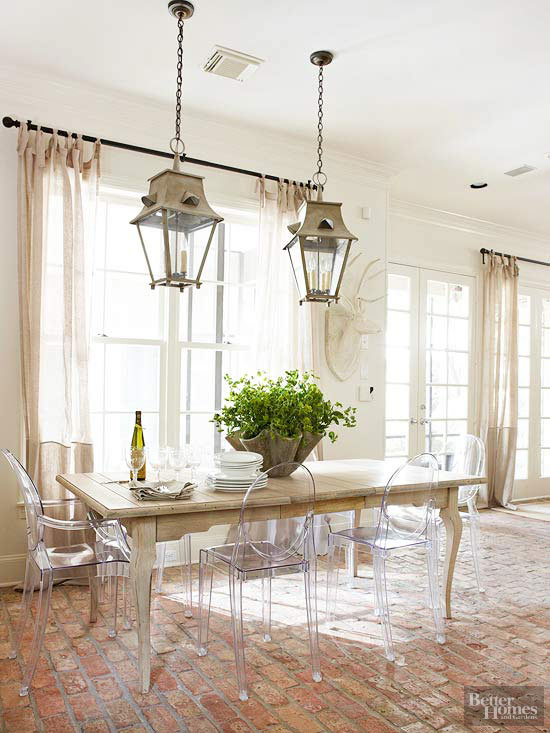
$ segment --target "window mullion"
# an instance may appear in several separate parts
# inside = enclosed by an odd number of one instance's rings
[[[223,354],[221,350],[215,351],[215,375],[214,398],[214,404],[216,411],[221,408],[223,370]],[[223,340],[224,300],[224,285],[218,285],[216,289],[216,343],[222,344]],[[223,280],[225,269],[225,243],[226,225],[223,223],[218,226],[217,280]],[[214,440],[214,449],[216,453],[221,449],[221,435],[216,430]]]
[[[187,296],[187,293],[180,294],[179,290],[175,288],[167,288],[165,305],[167,306],[167,331],[166,346],[161,348],[161,355],[164,350],[164,360],[161,356],[161,397],[160,404],[161,424],[164,428],[165,434],[165,442],[176,447],[180,446],[180,411],[181,355],[179,343],[179,323],[180,299]],[[161,436],[163,431],[161,426]]]

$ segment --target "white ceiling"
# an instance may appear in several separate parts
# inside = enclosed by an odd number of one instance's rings
[[[550,148],[550,43],[550,2],[544,0],[365,0],[196,0],[196,12],[185,28],[184,104],[192,111],[283,132],[312,145],[313,160],[316,113],[316,70],[308,63],[309,52],[324,47],[335,52],[335,62],[326,70],[325,129],[329,147],[396,168],[392,191],[396,197],[550,235]],[[167,0],[95,0],[91,4],[73,0],[3,2],[0,29],[0,60],[104,87],[170,102],[174,95],[175,22],[166,10]],[[200,66],[215,43],[267,59],[265,64],[244,84],[203,73]],[[513,180],[502,173],[526,162],[539,170]],[[469,190],[470,181],[487,180],[488,188],[478,191]]]

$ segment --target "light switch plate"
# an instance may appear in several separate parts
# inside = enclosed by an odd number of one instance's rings
[[[374,388],[367,384],[360,384],[359,387],[359,402],[372,402],[374,399]]]
[[[368,349],[369,343],[369,338],[368,334],[363,334],[361,335],[361,339],[360,346],[361,344],[361,349]]]
[[[371,216],[371,207],[364,206],[366,207],[362,207],[361,212],[362,218],[365,220],[370,220]]]

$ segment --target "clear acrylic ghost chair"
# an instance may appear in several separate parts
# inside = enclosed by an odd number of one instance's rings
[[[39,590],[38,606],[35,617],[33,639],[20,690],[20,696],[27,695],[38,661],[46,628],[52,589],[54,581],[74,577],[79,570],[90,579],[90,621],[94,622],[97,617],[97,589],[98,569],[107,567],[111,575],[123,576],[128,574],[129,558],[125,551],[124,539],[120,534],[119,541],[85,543],[70,545],[70,534],[66,544],[55,547],[47,546],[44,537],[46,528],[69,532],[91,530],[94,537],[98,527],[116,535],[119,525],[117,521],[73,520],[55,519],[46,515],[36,486],[19,461],[6,449],[0,449],[15,473],[24,500],[26,517],[28,547],[22,604],[15,637],[9,657],[14,659],[20,651],[24,630],[30,614],[34,589],[37,581]],[[110,636],[116,634],[116,607],[114,621]]]
[[[279,464],[262,473],[247,491],[242,503],[235,543],[200,550],[198,655],[203,657],[207,652],[208,633],[213,569],[221,570],[228,575],[231,612],[231,617],[239,696],[243,701],[248,699],[243,632],[242,601],[242,582],[256,578],[262,578],[262,598],[264,639],[271,640],[271,579],[277,575],[300,572],[304,575],[305,599],[312,667],[312,677],[315,682],[321,681],[316,592],[316,555],[313,523],[315,500],[315,483],[310,471],[302,464],[292,462]],[[293,483],[291,491],[294,496],[301,496],[307,512],[301,521],[294,524],[296,530],[276,544],[265,540],[250,539],[249,530],[253,525],[254,491],[261,480],[282,468],[292,466],[297,470],[284,481]]]
[[[184,590],[185,604],[184,615],[189,618],[193,617],[192,574],[191,543],[191,534],[186,534],[178,542],[178,552],[182,586]],[[167,543],[163,542],[159,542],[156,547],[157,567],[157,572],[155,589],[158,594],[162,591],[162,584],[165,565]]]
[[[364,549],[372,553],[376,610],[380,619],[385,653],[388,660],[395,661],[396,657],[393,645],[392,633],[387,595],[386,570],[386,561],[391,555],[413,549],[424,548],[426,552],[430,603],[434,619],[437,641],[442,644],[445,638],[438,579],[438,557],[439,553],[437,519],[434,499],[430,495],[437,483],[439,467],[435,455],[424,453],[415,457],[394,472],[387,483],[382,499],[376,525],[330,532],[327,579],[327,626],[333,628],[336,610],[338,582],[338,569],[341,563],[338,555],[352,544],[356,543]],[[421,484],[430,490],[420,511],[403,521],[401,512],[394,510],[393,502],[395,494],[391,492],[405,476],[414,477],[416,473]]]
[[[479,437],[469,434],[465,434],[449,440],[442,454],[438,455],[440,470],[471,476],[483,476],[485,468],[485,447],[483,442]],[[485,591],[482,580],[482,574],[480,556],[480,524],[476,501],[481,485],[461,486],[458,493],[458,502],[463,525],[469,528],[471,552],[478,590],[481,594]],[[413,507],[401,507],[394,510],[404,520],[418,514],[418,510]],[[438,517],[438,522],[442,525],[442,520]]]
[[[446,451],[442,468],[447,471],[475,476],[483,476],[485,468],[485,446],[482,440],[477,436],[466,434],[458,438],[452,448]],[[475,502],[481,485],[459,487],[458,498],[459,507],[464,526],[469,526],[471,550],[475,574],[479,592],[485,592],[482,576],[480,557],[480,530],[479,513]]]

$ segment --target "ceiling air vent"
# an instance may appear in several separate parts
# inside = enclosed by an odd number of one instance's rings
[[[254,73],[263,60],[231,49],[216,45],[207,60],[203,66],[204,71],[242,82]]]
[[[513,169],[504,173],[507,175],[513,177],[519,176],[537,169],[535,167],[527,165],[523,165],[523,166]]]

